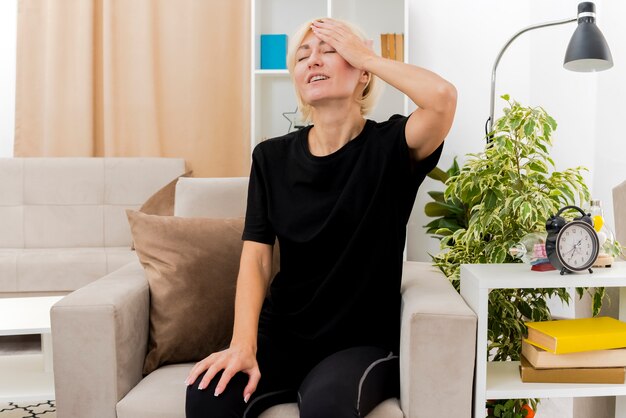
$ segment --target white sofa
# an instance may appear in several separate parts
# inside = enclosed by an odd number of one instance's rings
[[[126,208],[139,208],[153,193],[185,171],[184,159],[155,158],[0,158],[0,297],[43,294],[63,294],[77,289],[135,260],[137,256],[130,250],[131,237],[125,212]]]
[[[164,365],[143,378],[142,369],[147,350],[149,327],[149,286],[140,262],[134,262],[72,293],[53,306],[51,311],[57,416],[63,418],[183,418],[186,388],[183,382],[194,363]],[[471,411],[476,335],[476,317],[444,275],[428,263],[406,262],[403,275],[400,361],[401,399],[388,399],[369,414],[367,418],[392,418],[471,417]],[[239,217],[244,215],[247,187],[247,178],[219,179],[180,178],[176,186],[175,215],[186,217]],[[297,404],[285,404],[273,407],[261,414],[261,418],[298,418]]]

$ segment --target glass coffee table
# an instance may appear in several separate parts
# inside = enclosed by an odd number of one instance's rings
[[[51,297],[36,297],[0,298],[0,336],[8,336],[40,334],[41,340],[42,352],[34,354],[22,354],[0,355],[0,401],[20,402],[24,401],[55,400],[52,355],[50,309],[57,302],[62,299],[62,295]]]

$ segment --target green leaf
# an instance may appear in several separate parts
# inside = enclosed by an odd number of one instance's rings
[[[563,193],[558,189],[553,189],[549,191],[549,196],[553,197],[558,196],[562,196]]]
[[[498,197],[494,191],[490,189],[490,190],[487,191],[484,201],[484,205],[485,209],[490,210],[494,208],[497,205],[498,201]]]
[[[426,225],[423,227],[429,230],[431,229],[435,230],[441,227],[441,221],[443,220],[441,217],[430,222]],[[431,233],[430,230],[429,233]]]
[[[506,251],[503,247],[498,247],[491,253],[491,257],[492,263],[503,263],[506,257]]]
[[[596,288],[595,292],[593,296],[592,311],[593,316],[597,316],[599,314],[602,304],[603,297],[605,292],[604,293],[604,288]]]
[[[440,220],[439,226],[443,228],[447,228],[453,231],[455,231],[459,229],[464,228],[464,226],[459,224],[459,222],[455,219],[444,218]]]
[[[574,193],[570,188],[565,185],[560,185],[556,187],[562,192],[566,199],[566,202],[574,204],[575,200]]]
[[[444,192],[438,191],[429,191],[428,194],[432,199],[438,202],[444,202]]]
[[[444,183],[448,180],[449,177],[447,173],[436,166],[434,169],[430,171],[427,175],[428,177],[441,182]]]
[[[431,217],[446,216],[451,215],[458,214],[462,213],[462,209],[452,205],[446,203],[438,202],[428,202],[425,206],[425,212],[427,216]]]
[[[510,98],[509,94],[505,94],[501,96],[501,98],[507,101],[511,100],[510,99]]]
[[[459,167],[456,156],[453,160],[453,163],[450,169],[449,168],[446,172],[448,175],[449,176],[457,175],[460,171]]]
[[[543,173],[544,174],[548,174],[548,170],[546,166],[543,162],[539,161],[532,161],[527,164],[528,167],[537,172]]]
[[[434,233],[434,234],[444,236],[448,236],[454,234],[452,233],[454,232],[447,228],[438,228]]]
[[[525,301],[521,300],[518,305],[519,312],[527,318],[532,318],[532,309],[529,304]]]
[[[537,143],[536,145],[543,153],[547,155],[548,154],[548,150],[546,146],[545,145],[541,143]]]
[[[522,222],[523,221],[527,220],[531,215],[532,211],[532,208],[529,202],[523,202],[520,207],[520,213]]]
[[[553,131],[556,130],[557,126],[557,124],[555,120],[550,116],[548,114],[547,119],[547,120],[550,126]]]

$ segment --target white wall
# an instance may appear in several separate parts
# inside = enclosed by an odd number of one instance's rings
[[[1,0],[0,3],[0,157],[13,157],[14,128],[15,106],[15,79],[16,57],[16,44],[17,0]]]
[[[527,2],[494,0],[482,0],[474,3],[456,0],[410,0],[410,22],[411,38],[409,43],[411,63],[430,69],[453,83],[458,91],[457,111],[454,123],[446,141],[439,167],[448,169],[455,155],[462,165],[466,153],[481,152],[485,143],[484,127],[489,114],[491,70],[497,54],[508,38],[519,29],[528,25],[530,11]],[[496,98],[507,92],[519,102],[527,102],[530,95],[530,44],[528,39],[519,38],[509,49],[498,66]],[[427,178],[421,187],[409,223],[408,260],[430,261],[428,254],[439,253],[439,242],[426,235],[422,226],[432,220],[424,215],[424,206],[430,199],[426,192],[436,189],[443,190],[442,185]],[[495,118],[499,117],[503,101],[497,98]]]
[[[576,27],[575,23],[535,30],[521,35],[505,52],[497,70],[496,98],[506,92],[523,104],[544,107],[557,121],[559,126],[553,137],[555,145],[551,152],[558,170],[583,165],[591,171],[584,175],[594,197],[602,199],[607,221],[613,226],[611,188],[626,178],[626,143],[618,123],[626,114],[626,106],[623,102],[626,74],[623,58],[626,54],[626,28],[617,21],[626,11],[626,2],[597,0],[597,22],[612,50],[615,66],[611,70],[599,73],[575,73],[563,69],[563,59],[569,39]],[[490,79],[493,62],[501,47],[516,31],[533,24],[576,17],[578,0],[527,0],[522,2],[513,0],[481,0],[475,3],[456,0],[410,0],[411,24],[410,56],[412,63],[431,69],[451,81],[457,88],[459,96],[456,118],[447,140],[440,167],[448,168],[454,156],[462,157],[469,152],[478,152],[483,148],[484,124],[489,112]],[[426,193],[439,185],[427,179],[421,187],[410,222],[408,258],[412,260],[429,261],[428,253],[438,253],[438,242],[424,234],[422,226],[431,220],[423,214],[424,205],[430,200]],[[505,102],[497,98],[495,118],[499,116]]]
[[[626,28],[623,23],[623,16],[626,16],[626,1],[597,0],[598,15],[598,23],[610,45],[614,61],[614,66],[611,70],[598,74],[596,119],[594,167],[594,175],[592,188],[594,196],[602,200],[606,218],[610,221],[610,225],[614,225],[611,189],[626,179],[626,129],[621,125],[626,119],[626,51]]]
[[[543,106],[557,122],[558,128],[553,135],[554,145],[552,152],[558,170],[581,165],[586,167],[591,171],[585,174],[586,183],[591,187],[594,173],[594,144],[588,140],[594,137],[596,124],[595,115],[598,78],[608,73],[579,73],[563,69],[563,62],[566,49],[577,23],[568,24],[535,30],[526,34],[531,43],[531,104]],[[554,0],[550,2],[534,0],[529,2],[534,23],[559,20],[576,16],[578,1],[568,0]],[[604,10],[598,4],[597,11],[602,14]]]

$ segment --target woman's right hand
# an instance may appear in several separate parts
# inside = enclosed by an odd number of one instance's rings
[[[194,383],[200,374],[207,371],[197,388],[203,391],[219,371],[224,370],[215,390],[215,396],[219,396],[225,389],[227,385],[233,376],[240,371],[249,375],[248,383],[244,390],[244,401],[247,403],[250,397],[255,391],[261,376],[256,357],[255,351],[251,348],[231,344],[229,348],[212,354],[195,364],[185,382],[188,386]]]

